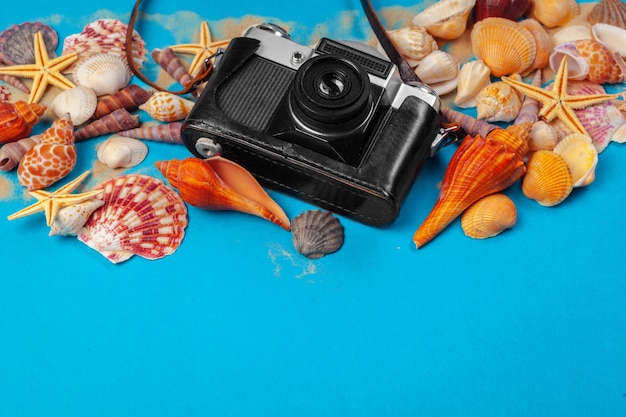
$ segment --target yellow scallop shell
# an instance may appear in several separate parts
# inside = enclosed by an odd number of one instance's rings
[[[477,59],[482,59],[490,69],[493,76],[501,76],[522,73],[533,64],[536,54],[536,44],[533,36],[528,29],[509,19],[497,17],[490,17],[477,22],[474,26],[470,34],[473,52]]]
[[[563,138],[554,148],[553,151],[565,159],[570,170],[575,187],[580,187],[588,185],[595,179],[595,170],[598,160],[598,154],[590,136],[578,133],[573,133]]]
[[[536,201],[543,206],[553,206],[563,202],[571,192],[573,187],[573,180],[567,164],[564,158],[552,151],[546,150],[540,150],[533,153],[527,164],[527,172],[522,183],[522,189],[525,196]]]
[[[517,212],[515,204],[510,198],[503,194],[497,193],[482,198],[467,209],[461,216],[461,225],[466,235],[476,239],[483,239],[495,236],[512,227],[517,223]]]

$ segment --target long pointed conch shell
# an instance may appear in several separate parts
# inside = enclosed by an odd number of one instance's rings
[[[119,135],[129,137],[167,143],[179,144],[183,144],[182,135],[182,122],[172,122],[170,123],[147,125],[143,125],[137,128],[127,130],[118,132]]]
[[[167,47],[163,49],[154,49],[151,53],[152,59],[156,62],[175,80],[184,87],[187,87],[193,80],[193,79],[183,64],[182,60],[177,56],[171,48]]]
[[[39,135],[21,139],[14,142],[4,144],[0,149],[0,170],[7,171],[14,169],[22,158],[35,144],[39,143]]]
[[[508,150],[506,146],[494,139],[467,136],[452,157],[444,175],[439,196],[433,208],[424,221],[416,231],[412,238],[417,248],[421,248],[441,232],[468,207],[483,197],[504,190],[517,181],[525,172],[525,168],[522,158],[516,153]]]
[[[122,108],[116,110],[111,113],[84,126],[76,131],[76,140],[78,141],[111,133],[115,133],[121,131],[131,129],[139,126],[139,115],[131,115],[126,109]]]
[[[233,210],[255,215],[270,221],[287,230],[290,228],[290,221],[282,209],[265,191],[253,176],[241,166],[220,156],[215,156],[207,159],[191,157],[182,160],[174,159],[167,161],[159,161],[155,163],[156,167],[168,180],[171,186],[177,189],[184,201],[195,207],[211,210]]]
[[[135,110],[149,99],[152,93],[135,84],[132,84],[111,95],[105,96],[99,100],[93,115],[92,120],[95,120],[109,114],[118,109],[123,108],[129,111],[129,112]]]
[[[25,93],[30,93],[30,91],[28,87],[18,78],[14,76],[5,74],[0,74],[0,80],[4,81],[5,82],[11,86]]]

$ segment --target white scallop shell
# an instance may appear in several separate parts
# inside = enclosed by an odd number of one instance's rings
[[[592,33],[595,39],[612,51],[619,53],[622,57],[626,57],[626,29],[606,23],[597,23],[592,26]]]
[[[139,140],[133,138],[115,135],[110,137],[99,145],[97,149],[97,156],[100,161],[111,168],[127,168],[135,166],[142,162],[147,155],[148,151],[146,144]]]
[[[462,108],[476,107],[476,97],[479,91],[491,83],[490,73],[490,69],[486,66],[482,60],[473,60],[462,65],[458,74],[457,91],[454,101],[455,105]]]
[[[83,202],[64,207],[60,209],[51,226],[49,236],[58,235],[69,236],[73,236],[77,235],[93,212],[104,204],[104,201],[96,198],[92,198]]]
[[[62,91],[54,98],[49,107],[52,113],[59,119],[69,112],[73,125],[78,126],[84,123],[90,119],[94,113],[97,105],[97,97],[95,91],[91,88],[79,85],[78,86]]]
[[[415,70],[415,72],[422,82],[429,85],[451,80],[456,79],[459,71],[459,64],[456,58],[446,52],[439,50],[435,50],[426,56],[421,62]]]
[[[120,55],[104,53],[95,55],[87,59],[75,68],[74,73],[74,80],[79,85],[92,88],[98,96],[115,93],[128,85],[133,75],[126,61]]]

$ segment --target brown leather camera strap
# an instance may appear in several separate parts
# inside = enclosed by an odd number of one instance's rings
[[[160,91],[167,91],[173,94],[182,95],[191,92],[197,88],[200,84],[208,79],[212,72],[213,68],[212,62],[207,59],[201,69],[183,89],[178,91],[170,91],[149,80],[140,70],[133,58],[133,34],[139,11],[139,6],[142,0],[137,0],[131,14],[127,30],[125,41],[125,51],[128,64],[134,75],[142,81],[152,87]]]

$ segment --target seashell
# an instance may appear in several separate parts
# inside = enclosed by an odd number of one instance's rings
[[[119,55],[107,54],[101,54],[93,55],[74,68],[74,80],[79,85],[93,89],[97,96],[112,94],[127,86],[133,75],[129,67],[124,58]]]
[[[5,143],[28,137],[32,130],[33,126],[39,122],[40,116],[46,111],[46,105],[35,103],[29,103],[22,101],[18,101],[14,103],[6,102],[0,102],[0,143]]]
[[[434,37],[445,40],[451,40],[460,37],[464,32],[466,28],[468,17],[477,0],[441,0],[429,6],[413,18],[413,25],[424,27]]]
[[[142,142],[136,139],[122,136],[111,136],[97,147],[97,156],[98,160],[113,169],[120,168],[127,168],[135,166],[142,162],[148,154],[148,147]]]
[[[164,122],[171,122],[184,119],[189,113],[193,107],[194,102],[171,93],[164,91],[159,91],[152,94],[152,96],[143,104],[138,107],[147,113],[156,120]]]
[[[123,108],[129,111],[137,110],[138,106],[146,102],[152,94],[136,84],[132,84],[114,93],[114,94],[105,96],[99,99],[99,100],[93,115],[92,120],[98,119],[118,109]]]
[[[320,210],[310,210],[302,213],[294,218],[291,224],[291,230],[293,243],[297,251],[308,258],[313,259],[318,259],[328,254],[333,253],[340,249],[344,242],[344,229],[337,218],[329,212]]]
[[[35,63],[34,45],[33,40],[36,33],[41,32],[44,40],[49,57],[52,58],[56,57],[55,53],[58,42],[58,33],[50,26],[40,22],[25,22],[20,24],[16,24],[11,26],[0,33],[0,62],[6,65],[22,65]]]
[[[111,133],[115,133],[121,131],[131,129],[139,126],[139,115],[131,115],[126,109],[122,108],[116,110],[111,113],[84,126],[76,131],[75,139],[78,141]]]
[[[35,144],[39,143],[39,135],[37,135],[4,144],[0,149],[0,170],[5,171],[9,171],[15,168],[26,152],[32,148]]]
[[[551,151],[545,150],[538,150],[532,154],[527,164],[527,171],[522,183],[522,189],[525,196],[536,201],[543,206],[553,206],[563,202],[571,192],[573,185],[572,177],[566,162],[564,158]]]
[[[538,21],[548,28],[553,28],[559,26],[563,26],[579,14],[580,10],[576,0],[543,0],[539,1],[532,1],[528,11],[527,16]]]
[[[606,23],[595,23],[592,27],[593,38],[609,49],[610,51],[619,53],[621,57],[626,57],[626,29]]]
[[[497,81],[483,88],[478,94],[476,98],[476,102],[477,118],[485,120],[489,122],[495,122],[499,121],[512,122],[518,115],[522,105],[522,96],[518,91],[501,81]]]
[[[426,56],[421,62],[415,70],[416,74],[423,83],[428,84],[432,89],[439,84],[452,80],[455,81],[454,85],[450,91],[456,86],[456,82],[459,69],[459,64],[455,57],[448,53],[440,50],[435,50]],[[438,94],[446,94],[442,93],[438,92]]]
[[[559,140],[559,137],[555,129],[549,124],[542,120],[539,120],[533,124],[528,140],[529,151],[548,150],[553,150]]]
[[[531,124],[535,123],[539,118],[538,114],[540,110],[539,101],[529,96],[525,95],[522,102],[522,105],[517,116],[514,121],[514,124],[530,123]],[[531,85],[537,87],[541,87],[542,73],[541,69],[536,69],[531,82]]]
[[[61,92],[54,98],[49,107],[52,113],[58,118],[62,117],[69,112],[73,124],[76,126],[81,125],[91,118],[97,106],[97,97],[95,91],[89,87],[77,86]]]
[[[182,122],[172,122],[164,124],[143,125],[138,128],[117,132],[122,136],[168,143],[183,144],[182,135]]]
[[[11,93],[9,89],[5,86],[4,85],[0,85],[0,102],[7,102],[11,101]]]
[[[155,49],[151,52],[151,56],[155,62],[169,74],[175,80],[181,85],[185,87],[192,83],[193,79],[186,69],[182,61],[174,52],[171,48],[167,47],[163,49]]]
[[[104,201],[96,198],[92,198],[90,199],[73,205],[62,207],[53,220],[49,234],[49,236],[59,235],[64,236],[76,236],[81,230],[93,212],[97,209],[104,205]]]
[[[388,31],[388,35],[391,39],[401,55],[408,61],[411,66],[416,66],[422,59],[433,51],[438,49],[438,45],[433,36],[428,33],[426,29],[420,26],[405,26],[392,31]]]
[[[95,211],[89,218],[77,236],[79,240],[100,253],[112,262],[117,263],[124,261],[135,255],[151,260],[158,259],[175,252],[183,241],[185,230],[188,224],[187,209],[179,195],[160,180],[146,175],[131,174],[118,176],[101,184],[96,188],[102,189],[103,206]]]
[[[564,57],[568,57],[567,65],[568,73],[568,80],[583,80],[589,75],[589,62],[581,55],[573,42],[557,44],[549,58],[549,65],[552,70],[556,72],[558,69]]]
[[[553,48],[552,39],[546,30],[538,21],[528,18],[529,19],[524,19],[519,22],[520,25],[528,30],[534,38],[536,47],[536,54],[533,63],[525,70],[523,75],[526,75],[537,69],[542,69],[549,65],[549,58]]]
[[[253,176],[241,166],[218,155],[207,159],[202,159],[190,157],[183,160],[173,159],[169,161],[159,161],[155,163],[156,167],[168,180],[171,185],[178,190],[184,201],[196,207],[211,210],[234,210],[258,216],[289,230],[290,223],[288,218],[282,209],[265,191]]]
[[[14,76],[6,74],[0,74],[0,79],[16,89],[25,93],[30,93],[30,91],[28,87],[18,78]],[[9,101],[8,98],[3,100],[5,101]]]
[[[516,22],[504,18],[494,17],[488,17],[476,23],[471,32],[472,50],[477,59],[482,59],[486,65],[490,68],[492,75],[497,76],[509,75],[517,73],[522,73],[533,64],[536,54],[536,45],[533,35],[525,28]]]
[[[433,208],[413,236],[414,243],[420,248],[431,240],[438,234],[466,209],[481,198],[494,193],[500,192],[514,183],[525,173],[525,167],[522,159],[518,154],[507,149],[507,147],[495,139],[467,136],[461,143],[453,155],[446,169],[442,182],[439,196]]]
[[[609,49],[599,42],[595,40],[581,40],[574,42],[574,44],[579,53],[589,63],[589,72],[586,79],[592,82],[600,84],[609,83],[620,83],[626,81],[626,64],[618,53],[612,53]]]
[[[595,178],[595,170],[598,160],[598,153],[592,142],[591,137],[587,135],[578,133],[573,133],[563,138],[555,147],[552,151],[562,157],[566,162],[572,177],[573,187],[580,187],[589,185]]]
[[[564,43],[570,43],[578,40],[589,39],[593,39],[592,31],[590,26],[585,24],[575,24],[571,25],[568,25],[560,29],[552,34],[553,45],[558,45]]]
[[[496,193],[482,198],[470,206],[461,216],[461,225],[466,235],[476,239],[483,239],[493,237],[514,226],[517,221],[517,210],[513,201],[505,195],[500,193]]]
[[[528,151],[528,145],[527,141],[533,124],[529,122],[524,123],[512,124],[504,128],[494,129],[487,134],[486,138],[495,140],[505,145],[508,151],[514,152],[522,159]]]
[[[457,76],[458,81],[457,86],[457,92],[453,103],[460,108],[476,107],[476,96],[481,89],[491,83],[490,73],[490,69],[486,66],[482,60],[473,60],[462,65]]]
[[[484,137],[488,135],[492,130],[501,128],[498,125],[492,124],[480,119],[475,118],[467,114],[453,110],[445,106],[441,106],[441,112],[444,118],[447,122],[457,124],[467,135],[474,136],[478,135]]]
[[[626,4],[620,0],[600,0],[591,10],[587,16],[587,21],[592,24],[605,23],[626,29]]]
[[[19,164],[17,172],[19,184],[31,190],[35,190],[48,187],[69,174],[76,164],[77,156],[74,131],[74,127],[69,114],[55,120],[50,127],[41,134],[39,142],[26,152]]]
[[[65,38],[63,43],[62,54],[76,52],[80,58],[69,68],[75,68],[85,60],[94,55],[105,53],[114,54],[126,59],[126,49],[125,40],[128,27],[125,23],[117,19],[100,19],[86,25],[80,33],[71,35]],[[147,53],[145,42],[137,32],[133,30],[132,43],[132,56],[137,67],[140,69],[146,59]]]
[[[522,17],[528,8],[532,0],[476,0],[473,15],[475,21],[479,21],[488,17],[500,17],[509,19],[515,21]]]

